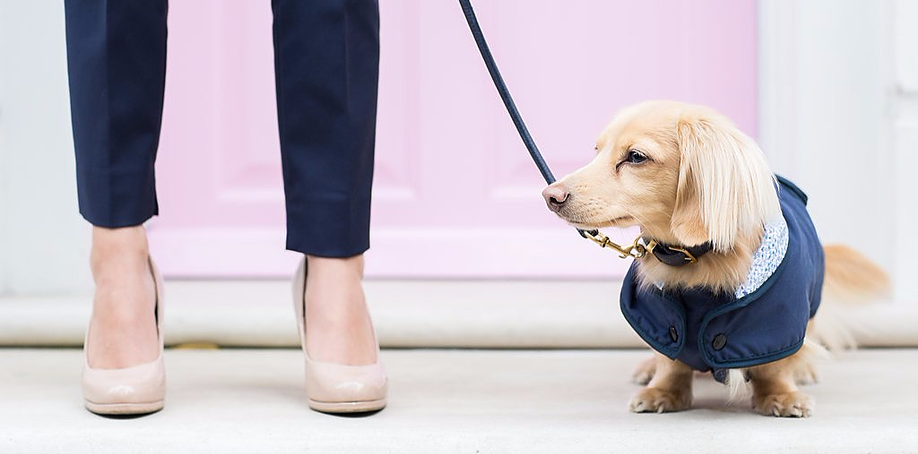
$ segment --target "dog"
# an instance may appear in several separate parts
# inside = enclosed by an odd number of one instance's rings
[[[693,371],[712,372],[716,379],[731,386],[731,397],[751,384],[753,408],[761,414],[788,417],[811,417],[815,402],[797,386],[817,379],[813,362],[824,351],[823,344],[838,348],[850,344],[851,335],[839,326],[821,327],[815,316],[825,294],[824,312],[830,304],[828,296],[879,295],[886,291],[889,281],[881,268],[853,249],[840,245],[822,247],[806,209],[807,197],[795,184],[772,173],[759,146],[723,115],[708,107],[672,101],[649,101],[623,109],[598,137],[595,157],[589,164],[545,188],[542,194],[550,210],[580,230],[639,226],[638,255],[625,277],[620,303],[626,320],[655,351],[655,358],[640,365],[634,379],[646,385],[628,404],[632,412],[673,412],[691,408]]]

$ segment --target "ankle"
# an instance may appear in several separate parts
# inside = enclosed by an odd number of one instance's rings
[[[307,321],[311,318],[317,321],[324,319],[331,319],[348,320],[366,313],[365,298],[362,283],[364,262],[363,255],[344,258],[328,258],[307,256],[308,270],[305,296],[307,303]]]
[[[364,258],[363,254],[353,256],[340,258],[334,257],[322,257],[310,255],[306,255],[308,275],[313,275],[323,278],[353,280],[362,281],[364,273]]]
[[[148,247],[145,231],[141,225],[127,228],[110,229],[98,227],[93,227],[93,242],[91,256],[91,269],[95,285],[95,294],[93,306],[94,318],[98,316],[108,319],[128,322],[135,319],[141,320],[149,316],[149,306],[155,299],[155,283],[151,276]]]
[[[144,228],[140,226],[111,229],[100,227],[93,227],[92,240],[92,248],[90,256],[90,262],[93,275],[97,278],[110,272],[120,274],[124,271],[128,272],[138,268],[146,269],[149,256],[149,248]]]

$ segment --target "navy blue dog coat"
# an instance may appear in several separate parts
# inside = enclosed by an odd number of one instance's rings
[[[672,359],[677,359],[699,371],[713,371],[715,378],[723,382],[726,376],[726,369],[750,367],[782,359],[798,351],[803,343],[808,320],[815,314],[820,302],[824,273],[824,254],[813,224],[806,210],[807,196],[791,182],[778,175],[778,194],[785,222],[770,223],[766,228],[761,247],[756,251],[747,281],[733,294],[717,294],[707,289],[670,289],[653,286],[641,288],[636,279],[636,262],[632,264],[625,278],[620,300],[622,312],[633,329],[654,349]]]

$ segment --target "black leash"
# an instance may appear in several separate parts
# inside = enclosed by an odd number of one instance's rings
[[[459,0],[459,2],[481,55],[499,94],[524,144],[547,184],[553,184],[556,180],[530,134],[515,104],[501,75],[484,37],[471,4],[469,0]]]
[[[481,55],[499,94],[519,134],[531,157],[548,185],[556,181],[553,175],[530,134],[515,104],[503,79],[488,46],[469,0],[459,0],[459,2]],[[596,230],[588,230],[577,229],[578,233],[583,237],[591,240],[603,247],[615,245],[609,239]],[[615,248],[622,254],[632,255],[630,251],[626,252],[617,247]]]

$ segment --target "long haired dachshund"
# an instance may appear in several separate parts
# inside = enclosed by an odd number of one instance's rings
[[[632,412],[667,412],[685,410],[691,407],[693,371],[712,372],[717,380],[729,384],[734,392],[752,383],[752,406],[764,415],[806,417],[812,414],[815,403],[796,386],[815,379],[813,358],[830,339],[820,335],[815,316],[825,293],[835,289],[837,294],[879,294],[889,283],[881,268],[846,246],[822,246],[806,209],[807,196],[791,182],[772,173],[759,146],[722,115],[707,107],[668,101],[652,101],[626,108],[609,124],[597,141],[595,158],[589,164],[543,190],[547,206],[567,222],[581,229],[640,227],[639,246],[646,254],[635,260],[625,278],[621,296],[622,313],[637,333],[656,351],[655,358],[640,367],[635,378],[647,385],[629,403]],[[823,331],[840,332],[835,326]]]

